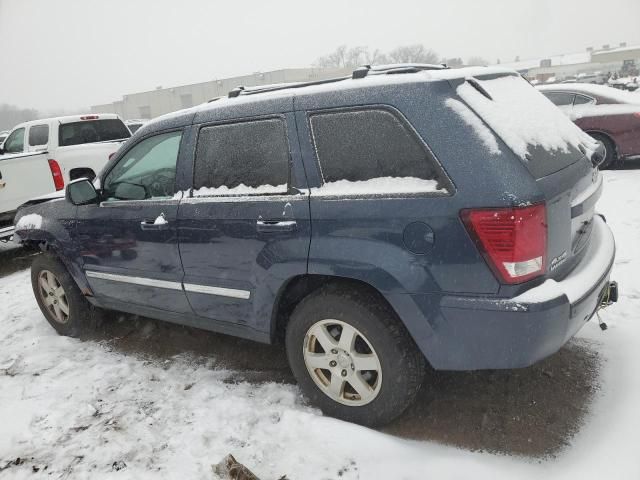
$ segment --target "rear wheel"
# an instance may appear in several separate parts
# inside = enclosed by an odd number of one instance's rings
[[[82,294],[71,276],[61,261],[51,254],[45,253],[36,257],[33,261],[31,268],[31,275],[32,287],[38,304],[43,314],[52,327],[61,335],[76,337],[84,331],[93,330],[102,318],[102,311],[93,307]]]
[[[421,385],[425,370],[424,358],[393,311],[377,298],[367,294],[341,291],[337,286],[323,288],[305,298],[295,309],[290,319],[286,336],[287,355],[293,372],[304,394],[327,415],[369,426],[383,425],[401,414],[413,401]]]
[[[617,157],[615,145],[611,139],[605,135],[597,133],[590,133],[591,136],[597,141],[603,145],[604,151],[604,159],[600,166],[600,169],[605,169],[613,167],[617,159]]]

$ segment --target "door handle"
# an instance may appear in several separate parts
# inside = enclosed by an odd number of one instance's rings
[[[297,222],[294,220],[290,220],[280,221],[276,220],[272,221],[264,220],[258,220],[256,226],[257,224],[257,231],[266,233],[275,232],[294,231],[297,227]]]
[[[161,230],[165,230],[169,228],[169,223],[165,221],[164,223],[158,223],[157,224],[155,220],[145,220],[140,222],[140,225],[141,229],[146,231],[148,230],[152,230],[156,231]]]

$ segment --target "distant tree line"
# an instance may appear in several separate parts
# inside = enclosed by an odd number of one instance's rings
[[[465,66],[487,65],[488,61],[476,56],[468,58],[466,63],[459,57],[446,58],[441,56],[433,50],[428,48],[421,44],[398,46],[387,52],[363,46],[350,47],[346,45],[339,46],[332,52],[317,59],[313,65],[320,67],[353,68],[367,64],[412,63],[445,64],[453,68]]]
[[[22,109],[12,105],[6,104],[2,104],[0,107],[0,131],[9,130],[18,124],[27,121],[33,120],[38,118],[38,111],[34,109]]]

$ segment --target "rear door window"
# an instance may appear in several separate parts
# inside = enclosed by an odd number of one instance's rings
[[[194,195],[225,195],[282,194],[288,192],[290,155],[284,121],[279,118],[268,119],[205,127],[200,130],[197,146],[194,170]]]
[[[311,128],[326,192],[340,186],[353,193],[381,193],[435,191],[444,190],[442,172],[438,164],[411,128],[393,112],[382,108],[313,113],[310,117]]]
[[[123,122],[119,119],[99,119],[95,120],[84,120],[76,122],[61,124],[59,130],[59,146],[66,146],[120,140],[128,138],[132,135]]]
[[[48,144],[49,136],[49,126],[45,124],[46,125],[34,125],[29,128],[28,142],[30,146],[39,146]]]

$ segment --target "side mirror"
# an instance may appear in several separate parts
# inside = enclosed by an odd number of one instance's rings
[[[99,195],[94,186],[87,178],[80,178],[69,183],[66,188],[66,199],[75,205],[85,205],[99,202],[98,201]]]
[[[0,155],[4,155],[6,153],[3,147],[1,145],[0,147]]]

